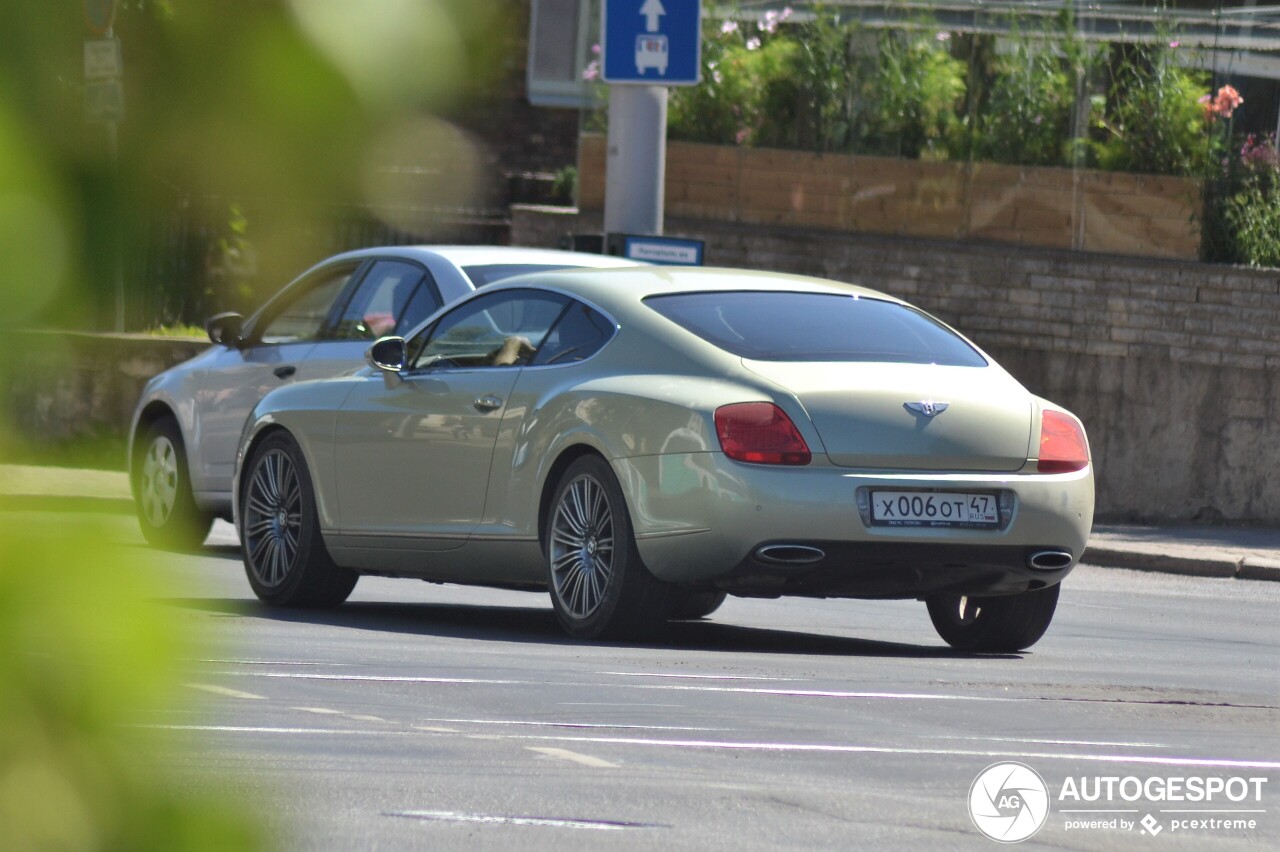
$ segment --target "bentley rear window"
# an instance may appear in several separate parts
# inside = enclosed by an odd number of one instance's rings
[[[766,361],[863,362],[913,363],[979,367],[988,365],[985,359],[959,336],[925,314],[904,305],[878,299],[836,294],[763,291],[723,291],[652,296],[644,300],[650,308],[714,345],[743,358]]]

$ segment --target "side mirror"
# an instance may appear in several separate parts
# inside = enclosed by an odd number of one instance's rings
[[[235,347],[240,341],[240,333],[244,317],[234,312],[224,312],[206,319],[205,327],[212,344]]]
[[[406,353],[406,346],[404,338],[397,336],[389,336],[378,339],[366,350],[365,359],[370,366],[387,373],[399,373],[405,369]]]

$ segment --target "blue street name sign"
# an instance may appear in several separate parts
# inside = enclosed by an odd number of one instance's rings
[[[701,0],[604,0],[602,19],[602,78],[608,84],[637,84],[655,86],[697,85],[700,81]]]

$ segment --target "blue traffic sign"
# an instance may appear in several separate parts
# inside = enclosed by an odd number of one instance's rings
[[[605,0],[602,16],[603,80],[611,84],[637,84],[662,86],[695,85],[700,82],[701,0]]]

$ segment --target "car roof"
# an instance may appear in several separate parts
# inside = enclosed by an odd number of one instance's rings
[[[633,267],[642,264],[638,261],[609,255],[549,249],[505,246],[455,245],[395,245],[360,249],[342,253],[326,259],[325,263],[374,257],[400,257],[427,262],[433,257],[446,260],[459,267],[480,265],[529,264],[560,265],[582,267],[609,268]]]
[[[645,266],[622,269],[568,269],[527,274],[504,280],[488,290],[537,284],[562,289],[606,308],[625,307],[652,296],[706,292],[756,291],[782,291],[868,297],[902,304],[901,300],[882,292],[852,284],[813,277],[765,271],[712,267]]]

